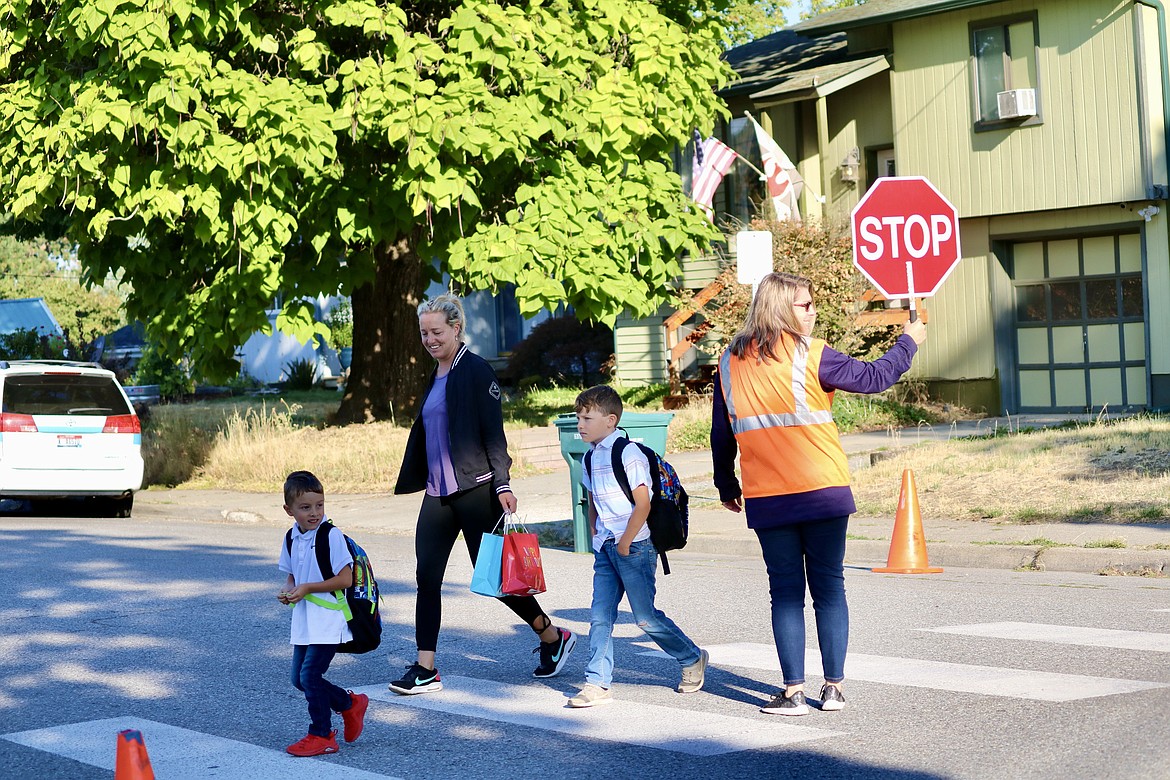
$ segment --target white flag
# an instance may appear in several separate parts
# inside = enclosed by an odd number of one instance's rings
[[[798,209],[798,200],[804,183],[802,178],[791,161],[778,145],[755,119],[748,115],[754,125],[761,154],[768,192],[772,200],[778,220],[800,222],[801,218]]]

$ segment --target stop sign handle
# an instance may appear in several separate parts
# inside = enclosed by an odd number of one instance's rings
[[[909,298],[909,321],[912,323],[917,321],[917,315],[913,272],[913,264],[907,260],[905,264],[907,277],[907,287]]]

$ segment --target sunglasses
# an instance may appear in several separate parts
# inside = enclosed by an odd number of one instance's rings
[[[803,308],[806,314],[814,308],[814,304],[811,300],[807,302],[799,303],[794,303],[794,307],[799,308]]]

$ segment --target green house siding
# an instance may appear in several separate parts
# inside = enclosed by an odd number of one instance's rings
[[[625,386],[642,386],[667,382],[666,344],[663,324],[666,314],[636,320],[626,315],[620,316],[614,326],[615,353],[618,373],[617,380]]]
[[[1135,27],[1130,8],[1099,0],[1050,0],[1046,2],[1004,2],[894,24],[894,69],[891,86],[899,173],[926,176],[958,207],[961,218],[1064,208],[1145,199],[1148,195],[1143,170],[1142,135],[1135,67]],[[974,128],[972,69],[969,56],[971,23],[1034,14],[1039,38],[1037,101],[1041,123],[977,132]]]

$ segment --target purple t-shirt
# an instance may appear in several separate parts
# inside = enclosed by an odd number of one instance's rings
[[[449,374],[436,378],[431,390],[423,404],[422,417],[426,438],[426,447],[428,466],[428,474],[426,493],[433,496],[445,496],[457,491],[458,487],[450,454],[449,422],[446,400],[446,385]]]

